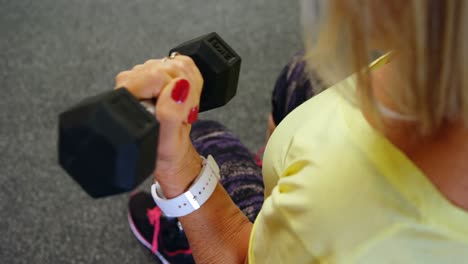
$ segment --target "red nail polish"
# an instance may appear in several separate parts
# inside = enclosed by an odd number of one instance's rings
[[[189,93],[190,85],[188,81],[184,79],[180,79],[182,80],[177,81],[172,91],[171,96],[173,100],[180,104],[181,103],[185,102],[185,101],[187,98]]]
[[[195,108],[192,108],[188,116],[188,119],[187,120],[189,124],[191,124],[198,120],[198,116],[199,108],[197,107],[193,107]]]

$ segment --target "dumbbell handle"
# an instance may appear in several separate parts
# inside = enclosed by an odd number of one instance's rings
[[[155,106],[153,101],[149,100],[145,100],[140,102],[143,107],[149,112],[154,115],[155,113]]]

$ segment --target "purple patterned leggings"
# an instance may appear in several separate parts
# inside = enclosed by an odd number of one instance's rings
[[[213,121],[205,121],[201,120],[193,124],[192,130],[190,136],[195,147],[202,156],[212,155],[220,167],[221,183],[235,203],[253,223],[262,206],[264,198],[264,188],[261,169],[256,163],[254,159],[254,155],[246,148],[234,134],[225,127],[218,123]],[[284,117],[296,107],[323,89],[322,83],[312,74],[306,70],[306,65],[303,59],[303,53],[297,53],[281,72],[276,82],[272,97],[272,113],[275,124],[279,124]]]

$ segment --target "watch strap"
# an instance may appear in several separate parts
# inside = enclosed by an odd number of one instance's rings
[[[176,197],[167,200],[162,193],[161,187],[157,181],[151,186],[151,191],[154,201],[164,214],[169,217],[180,217],[189,214],[198,209],[207,201],[214,191],[219,180],[219,168],[213,157],[210,154],[206,159],[203,157],[202,169],[200,173],[186,192]]]

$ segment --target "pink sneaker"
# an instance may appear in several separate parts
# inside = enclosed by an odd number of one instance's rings
[[[151,195],[145,192],[137,192],[131,195],[129,202],[128,221],[132,232],[140,243],[150,250],[157,256],[163,264],[170,263],[174,264],[183,263],[195,263],[186,237],[182,227],[177,218],[171,218],[163,216],[161,211],[156,205]]]

